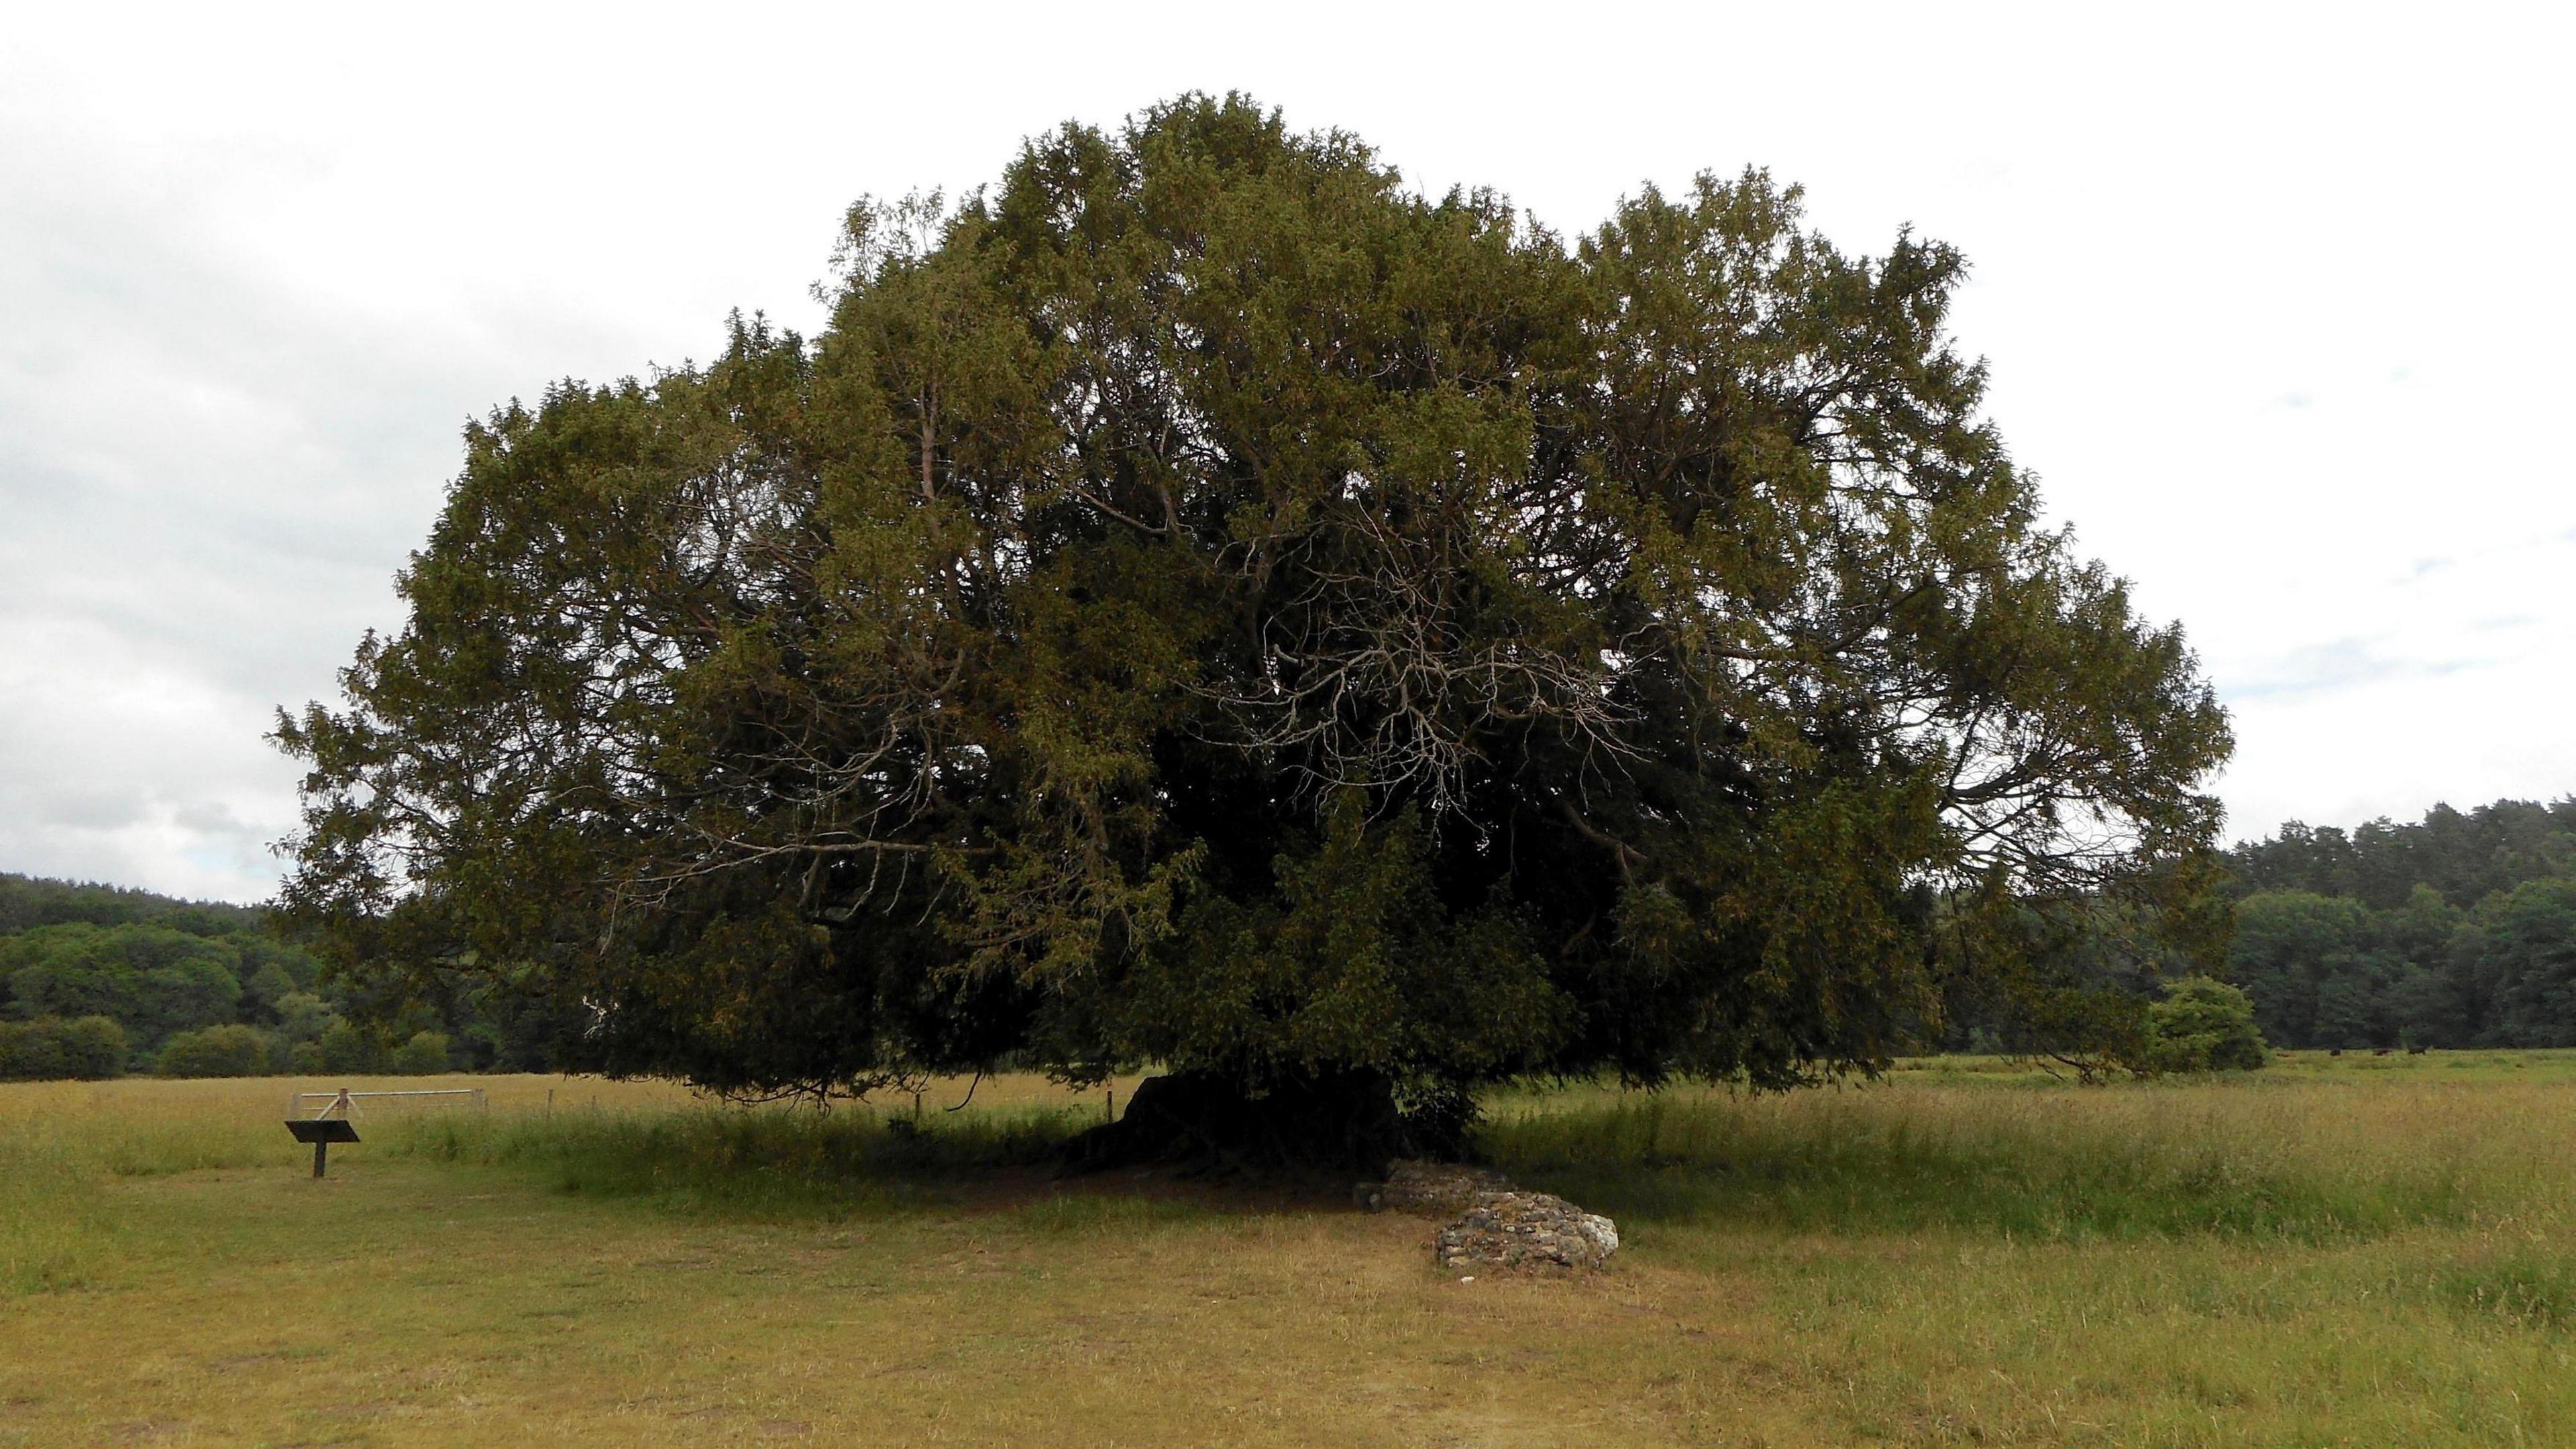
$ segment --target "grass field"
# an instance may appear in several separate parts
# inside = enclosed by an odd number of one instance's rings
[[[287,1092],[339,1082],[131,1082],[0,1086],[0,1446],[78,1444],[2025,1445],[2576,1445],[2576,1053],[2296,1057],[2254,1079],[2080,1088],[1982,1061],[1914,1063],[1875,1086],[1749,1100],[1714,1092],[1512,1094],[1491,1103],[1490,1150],[1513,1175],[1618,1217],[1626,1245],[1611,1271],[1584,1281],[1459,1280],[1432,1268],[1424,1220],[1352,1213],[1335,1196],[1129,1178],[1050,1183],[1039,1159],[1104,1106],[1026,1079],[940,1085],[911,1131],[877,1109],[719,1109],[666,1086],[542,1078],[456,1079],[490,1089],[489,1111],[375,1109],[320,1183],[278,1123]]]

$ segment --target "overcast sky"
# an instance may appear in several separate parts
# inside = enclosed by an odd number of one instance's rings
[[[2087,549],[2133,579],[2148,611],[2183,621],[2236,721],[2240,750],[2219,784],[2234,836],[2576,790],[2576,472],[2560,437],[2576,387],[2569,6],[1947,6],[1364,6],[602,6],[598,11],[348,6],[27,7],[0,38],[0,869],[251,901],[271,891],[296,773],[261,740],[275,706],[327,694],[362,630],[401,624],[388,583],[439,508],[466,418],[565,376],[601,380],[714,352],[732,307],[810,326],[838,217],[856,196],[990,181],[1024,137],[1072,117],[1101,124],[1184,89],[1246,89],[1300,126],[1354,129],[1423,188],[1492,184],[1561,232],[1592,226],[1623,192],[1756,163],[1808,187],[1812,219],[1848,250],[1880,252],[1902,224],[1963,247],[1977,269],[1956,316],[1963,348],[1991,361],[1993,416]]]

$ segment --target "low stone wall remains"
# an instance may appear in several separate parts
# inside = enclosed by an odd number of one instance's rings
[[[1498,1172],[1460,1165],[1405,1161],[1394,1164],[1385,1183],[1361,1183],[1354,1194],[1360,1206],[1370,1211],[1395,1210],[1452,1218],[1434,1238],[1435,1255],[1443,1269],[1561,1273],[1599,1269],[1617,1251],[1619,1240],[1614,1222],[1550,1194],[1515,1189]]]

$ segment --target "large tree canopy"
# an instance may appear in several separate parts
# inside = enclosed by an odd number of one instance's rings
[[[1417,1101],[1514,1074],[1610,1069],[1646,1082],[1685,1072],[1777,1084],[1881,1060],[1935,1006],[1938,973],[2004,960],[2028,903],[2151,881],[2206,851],[2217,811],[2197,787],[2228,749],[2225,723],[2178,632],[2136,618],[2122,585],[2037,521],[2036,490],[1980,415],[1983,375],[1944,336],[1960,256],[1903,234],[1883,258],[1850,258],[1801,224],[1798,195],[1758,173],[1638,196],[1571,247],[1484,191],[1424,200],[1347,134],[1296,135],[1249,102],[1186,97],[1110,133],[1072,125],[1031,144],[991,192],[851,212],[830,326],[812,341],[739,320],[719,360],[605,388],[566,384],[468,430],[467,462],[429,543],[399,580],[411,622],[360,647],[342,706],[282,720],[281,742],[312,765],[287,903],[343,954],[493,972],[584,1008],[597,1064],[749,1090],[850,1087],[1011,1059],[1082,1080],[1142,1060],[1260,1092],[1356,1077]]]

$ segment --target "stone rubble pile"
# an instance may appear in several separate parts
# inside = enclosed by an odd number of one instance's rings
[[[1480,1195],[1465,1213],[1438,1234],[1437,1251],[1442,1266],[1453,1269],[1481,1266],[1530,1270],[1600,1268],[1618,1248],[1617,1228],[1609,1218],[1586,1212],[1554,1194],[1501,1190]]]
[[[1498,1174],[1486,1170],[1446,1164],[1398,1162],[1385,1183],[1360,1185],[1359,1204],[1372,1211],[1391,1209],[1456,1215],[1435,1237],[1435,1254],[1444,1269],[1562,1272],[1598,1269],[1618,1250],[1618,1234],[1612,1219],[1587,1212],[1555,1195],[1514,1189]]]
[[[1359,1205],[1369,1211],[1389,1210],[1446,1215],[1465,1211],[1480,1193],[1507,1190],[1511,1185],[1500,1173],[1471,1166],[1401,1159],[1391,1165],[1386,1182],[1361,1184],[1358,1190]]]

